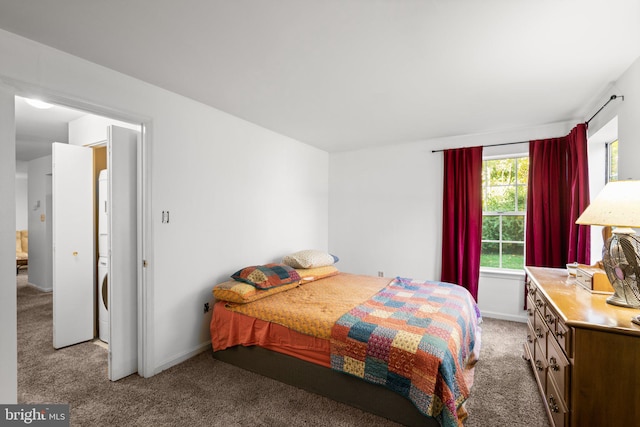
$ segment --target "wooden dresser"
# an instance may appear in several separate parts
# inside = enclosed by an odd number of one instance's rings
[[[555,427],[568,426],[581,427],[640,426],[640,327],[631,322],[631,317],[640,314],[640,310],[619,307],[605,303],[608,295],[592,293],[576,284],[574,278],[568,276],[565,269],[525,267],[528,279],[528,327],[527,340],[524,347],[525,358],[530,361],[540,392],[544,399],[548,416]]]

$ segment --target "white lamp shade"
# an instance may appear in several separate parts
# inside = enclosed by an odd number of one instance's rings
[[[640,227],[640,181],[618,181],[608,183],[585,210],[576,222],[576,224],[585,225],[597,225],[608,226],[629,227],[636,228]]]

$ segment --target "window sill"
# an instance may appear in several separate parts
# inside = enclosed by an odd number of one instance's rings
[[[480,277],[489,277],[505,279],[524,279],[525,275],[524,270],[502,269],[493,268],[487,267],[481,267],[480,272]]]

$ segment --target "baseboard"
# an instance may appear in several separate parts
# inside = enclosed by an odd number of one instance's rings
[[[181,363],[211,348],[211,342],[204,342],[199,345],[195,348],[191,350],[182,353],[170,359],[166,360],[159,366],[154,369],[154,375],[158,374],[163,371]]]
[[[52,292],[53,289],[51,288],[43,288],[37,285],[27,282],[27,286],[31,287],[43,292]]]
[[[513,322],[527,323],[527,317],[525,314],[521,315],[513,315],[495,312],[487,311],[482,311],[482,317],[491,318],[500,320],[515,321]]]

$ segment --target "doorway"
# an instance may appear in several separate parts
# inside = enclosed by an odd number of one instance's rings
[[[40,214],[39,218],[43,224],[52,228],[45,227],[44,237],[49,235],[53,254],[52,276],[51,280],[44,280],[42,288],[46,290],[54,289],[54,344],[56,348],[72,345],[74,340],[56,343],[55,335],[64,329],[82,324],[84,329],[90,330],[89,335],[84,335],[87,339],[81,338],[78,342],[93,338],[95,334],[97,285],[97,242],[94,237],[95,222],[93,221],[94,213],[93,191],[97,184],[92,176],[88,178],[88,182],[83,185],[89,189],[91,199],[90,214],[91,218],[88,233],[91,246],[84,246],[82,250],[63,248],[70,240],[71,234],[77,234],[77,230],[72,229],[79,224],[72,221],[68,227],[74,231],[68,232],[59,232],[55,221],[61,222],[70,218],[68,212],[77,210],[74,208],[68,209],[66,213],[56,212],[56,207],[60,207],[64,198],[73,200],[74,205],[79,201],[74,187],[68,197],[64,197],[62,189],[66,188],[70,182],[74,183],[73,178],[69,181],[67,177],[63,180],[64,173],[56,173],[55,168],[59,165],[59,171],[77,171],[77,163],[64,163],[64,156],[60,154],[69,150],[94,150],[82,146],[101,145],[108,146],[108,157],[114,170],[118,171],[110,182],[113,192],[110,196],[116,201],[123,198],[131,202],[136,210],[133,216],[125,221],[127,228],[127,235],[133,234],[135,241],[128,240],[125,244],[126,248],[124,256],[130,264],[134,266],[133,277],[130,281],[135,289],[128,293],[129,297],[127,303],[129,308],[127,312],[113,311],[112,315],[116,317],[113,324],[121,324],[126,323],[132,333],[124,339],[120,336],[122,331],[113,334],[116,346],[109,345],[110,378],[116,380],[138,370],[139,361],[137,357],[139,344],[137,321],[138,315],[137,311],[138,303],[137,299],[138,289],[142,284],[142,252],[140,248],[142,240],[136,226],[142,222],[142,212],[137,210],[137,206],[142,206],[142,174],[135,171],[129,171],[129,175],[133,175],[134,181],[126,180],[126,185],[117,175],[122,173],[122,166],[128,168],[132,165],[137,168],[139,155],[142,151],[143,139],[139,138],[133,143],[133,148],[129,147],[123,150],[117,148],[111,149],[111,140],[95,141],[90,128],[88,134],[86,126],[79,132],[87,143],[78,144],[78,129],[75,130],[76,140],[74,144],[66,143],[59,143],[60,149],[57,154],[52,151],[52,157],[56,157],[50,174],[44,173],[44,180],[49,183],[49,194],[41,198],[39,205],[48,210],[53,208],[52,214]],[[70,281],[63,274],[59,281],[55,278],[68,269],[55,261],[59,253],[64,253],[76,261],[81,257],[85,257],[90,266],[90,278],[82,281],[83,293],[89,295],[89,300],[78,301],[77,297],[81,293],[68,289],[56,288],[56,281],[66,286]],[[90,117],[90,122],[112,122],[112,120],[85,112],[81,112],[82,116],[78,121],[86,117]],[[18,137],[22,120],[16,107],[16,145],[21,143]],[[117,135],[119,131],[114,129],[107,130],[105,125],[104,130],[109,138],[113,135]],[[83,321],[78,321],[79,312],[89,313],[88,322],[86,315]],[[112,254],[117,257],[121,255],[115,245]],[[66,323],[62,319],[65,315],[73,320]],[[93,173],[93,158],[88,169]],[[129,367],[125,369],[118,368],[123,363]],[[29,271],[36,270],[33,262]],[[116,296],[122,297],[122,292],[115,292]],[[115,359],[115,365],[112,371],[111,364]],[[56,306],[60,307],[56,318]],[[128,125],[132,127],[141,127],[141,125]],[[121,219],[123,215],[112,215]],[[87,280],[90,285],[87,293]],[[112,151],[114,156],[121,156],[111,158]],[[50,256],[45,253],[44,259]],[[71,265],[78,263],[72,260]],[[16,104],[21,101],[16,98]],[[53,108],[66,108],[57,106]],[[28,208],[32,205],[30,200]],[[76,277],[75,273],[70,276]]]

